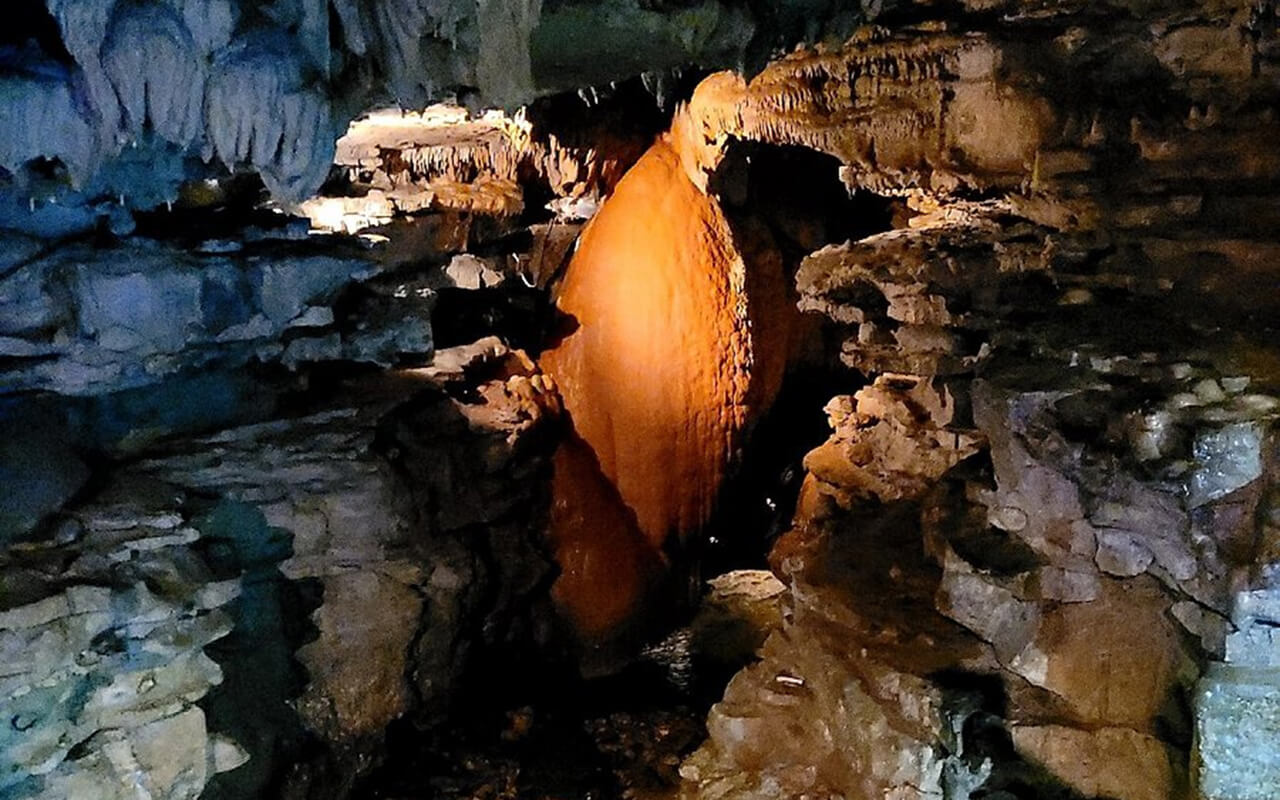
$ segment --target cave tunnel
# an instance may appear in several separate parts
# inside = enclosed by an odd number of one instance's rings
[[[17,800],[318,800],[442,798],[1267,800],[1280,797],[1280,330],[1280,161],[1274,153],[1280,28],[1269,3],[839,2],[498,0],[453,4],[380,0],[22,0],[0,37],[0,795]]]

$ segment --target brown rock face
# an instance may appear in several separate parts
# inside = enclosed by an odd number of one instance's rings
[[[713,157],[721,113],[705,113],[707,92],[701,87],[691,106],[678,114],[672,132],[653,145],[629,172],[586,229],[569,266],[558,302],[569,332],[543,356],[541,366],[559,386],[575,437],[556,457],[552,542],[562,571],[554,592],[568,619],[586,640],[608,638],[633,616],[655,580],[666,571],[668,556],[662,551],[708,521],[727,467],[751,418],[776,394],[786,350],[785,295],[780,259],[769,246],[755,245],[733,229],[716,199],[697,186]],[[717,101],[733,81],[722,75],[711,78]]]

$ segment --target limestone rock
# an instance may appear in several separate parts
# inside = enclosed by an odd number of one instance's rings
[[[749,661],[771,632],[781,627],[785,587],[772,573],[764,570],[735,570],[708,581],[709,588],[690,627],[692,649],[694,656],[717,665],[738,665]]]
[[[1278,679],[1274,669],[1214,664],[1201,683],[1196,701],[1197,731],[1196,765],[1200,789],[1206,798],[1223,799],[1265,797],[1280,778],[1280,766],[1275,755],[1275,733],[1280,711],[1276,704],[1274,688]]]
[[[1196,689],[1196,744],[1193,764],[1199,777],[1199,788],[1207,799],[1265,796],[1280,776],[1280,763],[1275,756],[1277,712],[1273,691],[1277,681],[1276,666],[1280,661],[1280,643],[1273,634],[1278,608],[1275,589],[1260,589],[1238,594],[1232,616],[1235,630],[1226,637],[1225,663],[1212,663]]]
[[[183,182],[215,176],[214,159],[229,168],[255,170],[277,200],[296,202],[314,193],[326,180],[338,131],[350,118],[378,104],[417,108],[449,96],[508,109],[546,93],[604,86],[647,71],[663,71],[696,62],[710,67],[737,65],[762,42],[781,35],[788,42],[848,28],[850,18],[827,9],[819,20],[746,8],[716,0],[665,10],[626,0],[597,9],[579,4],[560,6],[528,0],[487,0],[477,4],[407,0],[312,0],[261,7],[243,0],[123,2],[47,0],[40,22],[59,36],[16,43],[26,48],[20,63],[4,65],[5,108],[24,124],[5,125],[0,160],[9,173],[38,179],[40,159],[58,159],[71,176],[73,204],[83,203],[101,189],[136,208],[148,209],[175,199]],[[174,164],[173,172],[131,168],[136,147]],[[10,193],[24,204],[42,191],[22,184]]]
[[[348,246],[346,254],[319,254],[305,245],[281,247],[268,236],[266,241],[237,253],[191,253],[164,242],[135,239],[108,250],[78,244],[58,248],[0,280],[0,308],[4,308],[11,357],[0,371],[0,390],[9,391],[49,390],[72,395],[98,395],[151,384],[213,364],[225,368],[256,360],[280,360],[291,366],[325,358],[391,363],[406,355],[428,356],[432,346],[429,322],[422,319],[420,297],[387,296],[377,314],[371,308],[362,328],[345,327],[333,317],[332,306],[343,292],[374,276],[380,268],[370,257]],[[277,340],[301,330],[309,334],[290,342],[292,349],[283,352]],[[330,340],[332,353],[306,344]]]
[[[195,798],[208,788],[221,796],[248,796],[284,779],[305,781],[309,770],[338,769],[353,778],[372,764],[389,722],[411,713],[433,720],[449,708],[453,688],[473,652],[488,647],[520,650],[546,634],[547,561],[538,549],[548,453],[538,437],[557,407],[527,358],[490,345],[482,358],[458,358],[457,372],[400,373],[379,386],[314,398],[310,412],[226,429],[201,437],[171,436],[116,473],[114,488],[76,501],[46,541],[9,547],[0,559],[0,653],[8,653],[0,694],[21,724],[2,740],[3,786],[23,797],[131,797],[122,781],[140,781],[154,798]],[[414,481],[395,464],[409,448],[433,452]],[[322,747],[319,764],[293,766],[307,735]],[[454,401],[443,387],[477,392],[471,401]],[[519,495],[509,493],[512,481],[526,481]]]
[[[222,681],[223,672],[202,648],[226,636],[232,627],[226,610],[240,592],[237,580],[218,581],[193,544],[198,537],[181,515],[158,515],[139,500],[138,487],[118,483],[93,502],[79,506],[68,520],[82,531],[76,539],[42,542],[7,554],[0,563],[4,608],[0,613],[0,649],[6,668],[0,683],[0,705],[11,720],[0,740],[0,788],[7,794],[27,798],[89,797],[134,798],[139,785],[156,798],[196,798],[213,772],[235,766],[230,759],[213,760],[218,744],[209,737],[204,712],[195,704]]]
[[[301,649],[299,659],[311,677],[306,691],[297,703],[305,724],[328,741],[341,745],[380,735],[388,722],[402,715],[410,706],[410,688],[405,679],[406,632],[416,631],[423,612],[423,599],[415,588],[371,570],[340,574],[324,581],[324,603],[312,618],[320,632],[318,638]],[[354,609],[377,609],[377,615],[353,613]]]
[[[1231,327],[1237,315],[1278,308],[1274,285],[1254,280],[1246,250],[1221,241],[1228,223],[1202,203],[1200,191],[1272,165],[1198,171],[1196,192],[1178,193],[1169,182],[1217,145],[1255,153],[1259,140],[1237,135],[1261,120],[1171,119],[1156,132],[1122,112],[1111,129],[1112,100],[1023,79],[1041,69],[1020,59],[1067,64],[1108,49],[1151,48],[1155,62],[1171,69],[1167,97],[1221,97],[1224,108],[1242,109],[1267,90],[1237,69],[1252,46],[1235,42],[1213,58],[1204,44],[1240,22],[1226,9],[1202,7],[1185,39],[1165,27],[1150,41],[1122,26],[1099,30],[1055,4],[1036,13],[1061,35],[1047,50],[1020,40],[1018,15],[961,36],[943,24],[918,30],[866,30],[839,48],[800,50],[761,72],[735,107],[741,136],[765,142],[805,145],[836,156],[849,186],[899,198],[892,230],[810,252],[796,275],[801,307],[830,321],[829,360],[862,371],[871,385],[827,406],[836,435],[806,458],[807,479],[792,529],[775,545],[770,561],[788,583],[794,610],[766,648],[768,669],[812,659],[824,636],[840,643],[822,658],[824,674],[845,674],[860,657],[921,678],[913,698],[963,685],[979,695],[965,751],[991,759],[958,796],[1034,790],[1036,795],[1181,796],[1190,790],[1184,769],[1192,727],[1217,737],[1201,761],[1225,764],[1234,741],[1223,737],[1245,703],[1215,699],[1257,692],[1268,677],[1239,674],[1203,683],[1197,723],[1171,698],[1184,697],[1211,656],[1237,651],[1266,664],[1272,648],[1265,624],[1245,623],[1233,634],[1225,624],[1242,587],[1265,585],[1275,553],[1264,548],[1274,468],[1273,414],[1258,385],[1277,380],[1274,348]],[[726,691],[726,719],[688,766],[688,796],[850,794],[820,783],[829,738],[807,727],[818,711],[804,700],[773,704],[768,686],[748,669]],[[787,750],[750,749],[763,728],[788,731],[806,744]],[[1203,281],[1225,284],[1244,281],[1219,310],[1201,307]],[[1136,74],[1095,64],[1090,74],[1124,96]],[[948,741],[936,724],[913,729],[901,752]],[[858,780],[883,781],[879,760],[845,758]],[[1122,141],[1139,149],[1118,174],[1101,165]],[[1232,768],[1243,786],[1263,785],[1238,765],[1203,772],[1215,789]],[[1196,273],[1187,249],[1222,254],[1208,272]],[[990,747],[978,730],[1014,743],[1014,752]],[[1270,237],[1232,229],[1264,251]],[[894,714],[897,700],[877,695],[879,713]],[[978,186],[995,198],[977,202],[967,193]]]
[[[835,434],[829,441],[806,456],[805,465],[821,493],[832,496],[844,509],[865,500],[888,503],[918,496],[949,469],[978,451],[979,439],[970,433],[946,428],[954,411],[953,398],[926,380],[904,375],[885,375],[853,397],[836,397],[826,407]]]
[[[586,228],[569,264],[555,305],[570,328],[541,356],[540,364],[557,384],[574,437],[557,454],[551,538],[561,572],[555,592],[568,620],[589,644],[613,640],[643,616],[638,613],[670,571],[664,547],[679,547],[708,520],[725,475],[749,425],[771,405],[782,378],[793,321],[785,302],[781,256],[766,232],[746,225],[732,226],[721,203],[706,191],[706,170],[714,167],[719,141],[701,138],[706,125],[697,96],[741,80],[719,73],[700,83],[693,104],[676,115],[671,129],[638,160]]]
[[[1167,746],[1152,736],[1144,735],[1127,728],[1107,728],[1091,731],[1057,727],[1015,726],[1012,732],[1014,747],[1029,759],[1040,764],[1083,795],[1136,800],[1159,800],[1183,795],[1185,775],[1177,762],[1172,760]]]

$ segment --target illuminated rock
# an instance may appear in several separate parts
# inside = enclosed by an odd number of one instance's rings
[[[218,52],[212,63],[207,104],[207,130],[215,154],[229,169],[245,163],[257,169],[273,195],[285,200],[299,201],[314,191],[326,177],[333,159],[335,136],[328,98],[307,80],[311,65],[291,48],[291,42],[284,35],[261,33],[255,36],[244,37]]]
[[[705,192],[706,172],[716,166],[738,82],[723,73],[705,81],[665,135],[631,169],[585,230],[568,269],[557,304],[565,325],[564,337],[542,356],[541,365],[559,387],[574,433],[586,446],[558,456],[552,538],[563,572],[555,591],[568,617],[587,639],[606,637],[628,621],[668,563],[664,548],[681,542],[710,518],[723,479],[750,421],[767,407],[780,382],[787,347],[788,327],[780,257],[765,243],[734,229],[715,197]],[[588,490],[590,460],[597,462],[602,484]]]

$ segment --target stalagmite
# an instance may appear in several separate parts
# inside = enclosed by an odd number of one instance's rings
[[[787,331],[781,262],[775,251],[732,227],[718,200],[706,190],[708,174],[718,164],[726,138],[736,123],[734,106],[744,87],[740,79],[725,72],[705,80],[665,134],[631,169],[586,229],[566,273],[557,306],[570,330],[540,362],[560,388],[575,439],[557,453],[551,538],[562,573],[553,592],[564,614],[588,644],[611,640],[625,630],[669,568],[670,551],[709,520],[723,479],[747,428],[776,392],[784,365]]]

